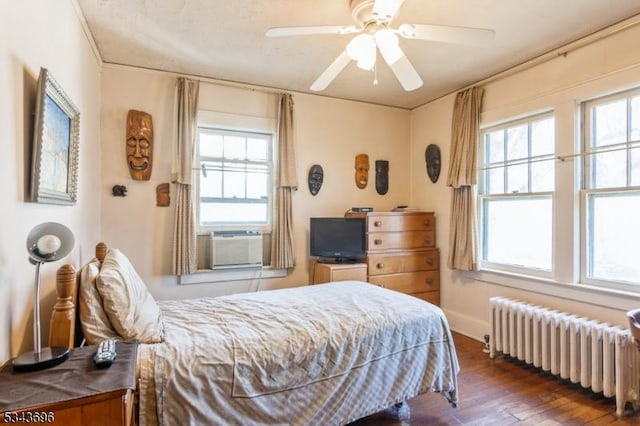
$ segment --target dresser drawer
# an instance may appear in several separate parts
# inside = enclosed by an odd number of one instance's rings
[[[413,214],[396,215],[390,214],[369,214],[367,217],[367,232],[386,232],[409,231],[425,231],[434,230],[434,217],[433,213],[417,213]]]
[[[439,271],[426,271],[410,272],[386,275],[369,276],[369,282],[390,289],[405,293],[417,293],[438,290],[440,286],[439,277]]]
[[[367,233],[367,251],[392,250],[396,250],[415,249],[435,247],[435,238],[434,231],[417,231],[413,232],[397,232]]]
[[[415,293],[411,295],[418,298],[419,298],[437,306],[439,306],[440,298],[440,292],[438,291],[431,291],[429,292],[425,292]]]
[[[439,267],[439,252],[436,248],[430,250],[413,252],[409,254],[398,254],[394,255],[384,254],[372,255],[367,258],[369,275],[375,275],[426,270],[437,270]]]

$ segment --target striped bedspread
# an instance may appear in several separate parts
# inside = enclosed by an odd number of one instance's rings
[[[365,283],[349,281],[288,289],[188,300],[159,302],[165,325],[165,343],[139,346],[138,367],[140,378],[140,424],[281,425],[340,425],[380,411],[392,405],[425,392],[441,392],[451,403],[457,403],[457,359],[447,320],[439,308],[416,298]]]

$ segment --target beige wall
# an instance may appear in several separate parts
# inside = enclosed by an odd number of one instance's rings
[[[99,236],[100,210],[97,183],[100,179],[99,145],[100,65],[87,39],[71,1],[25,0],[16,2],[3,0],[0,5],[0,116],[0,142],[2,149],[0,160],[0,184],[2,197],[2,210],[0,224],[0,362],[33,349],[33,322],[34,267],[27,261],[26,238],[30,230],[40,222],[53,221],[63,223],[75,233],[76,247],[64,261],[44,265],[41,269],[42,274],[41,297],[43,344],[47,341],[50,314],[55,297],[55,270],[65,262],[77,265],[88,259],[92,252],[91,246]],[[35,106],[37,80],[40,67],[46,67],[81,111],[78,203],[74,206],[57,206],[27,202],[33,121]]]
[[[155,207],[155,185],[169,181],[175,76],[167,74],[126,67],[104,65],[102,73],[102,187],[102,237],[105,242],[124,251],[128,255],[156,298],[162,299],[211,296],[247,290],[256,284],[245,281],[222,283],[179,285],[175,277],[170,275],[171,245],[174,208],[173,198],[169,208]],[[308,281],[308,225],[310,216],[341,216],[351,206],[370,206],[382,210],[408,202],[410,185],[409,148],[409,111],[305,94],[294,94],[295,110],[295,128],[299,189],[293,196],[296,267],[286,278],[261,279],[260,288],[267,289],[305,285]],[[269,93],[220,85],[209,81],[201,83],[199,103],[200,108],[225,114],[269,118],[276,118],[276,95]],[[125,159],[124,136],[126,112],[130,109],[139,109],[152,114],[154,126],[154,163],[151,181],[143,182],[130,180]],[[370,180],[366,190],[357,189],[354,182],[354,156],[360,153],[368,153],[371,163]],[[373,163],[377,158],[390,161],[390,185],[388,193],[383,196],[376,194]],[[307,185],[308,168],[317,163],[323,166],[325,178],[321,191],[314,197],[309,192]],[[110,188],[116,184],[123,184],[129,189],[126,197],[111,197]]]
[[[626,295],[587,289],[578,289],[573,285],[572,262],[575,244],[571,236],[558,240],[555,249],[556,282],[520,279],[507,275],[454,272],[446,268],[446,260],[449,253],[448,239],[451,190],[445,185],[449,156],[451,119],[455,95],[450,95],[414,110],[411,115],[412,202],[421,208],[435,211],[437,215],[437,238],[441,253],[441,265],[442,305],[454,329],[480,339],[488,332],[488,298],[497,295],[516,298],[626,326],[625,311],[640,305],[640,294]],[[557,154],[562,155],[573,154],[580,135],[576,134],[577,110],[580,101],[640,84],[640,52],[637,48],[637,42],[640,38],[640,25],[628,30],[514,75],[486,84],[481,122],[484,126],[536,111],[554,109],[556,114]],[[437,143],[442,150],[443,172],[436,185],[428,181],[421,156],[429,143]],[[556,231],[573,228],[572,216],[577,213],[575,200],[555,200],[555,204],[560,213]],[[579,161],[557,162],[556,178],[560,185],[573,185]]]

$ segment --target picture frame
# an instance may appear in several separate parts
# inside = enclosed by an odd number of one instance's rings
[[[30,194],[32,202],[53,204],[74,205],[77,200],[80,114],[79,110],[46,68],[41,68],[38,80],[32,151],[32,158]]]

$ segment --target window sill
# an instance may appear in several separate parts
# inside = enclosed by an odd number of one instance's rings
[[[490,284],[508,287],[523,291],[556,297],[622,311],[626,311],[637,308],[640,301],[640,287],[638,292],[633,292],[614,289],[610,289],[579,283],[569,283],[557,281],[551,279],[493,270],[486,269],[475,272],[463,272],[466,276],[472,279]]]
[[[235,281],[270,278],[286,277],[287,273],[286,269],[276,269],[267,267],[261,268],[244,268],[222,269],[218,270],[206,269],[199,270],[190,275],[180,275],[178,278],[178,284],[184,285],[197,284],[207,284],[211,283]]]

